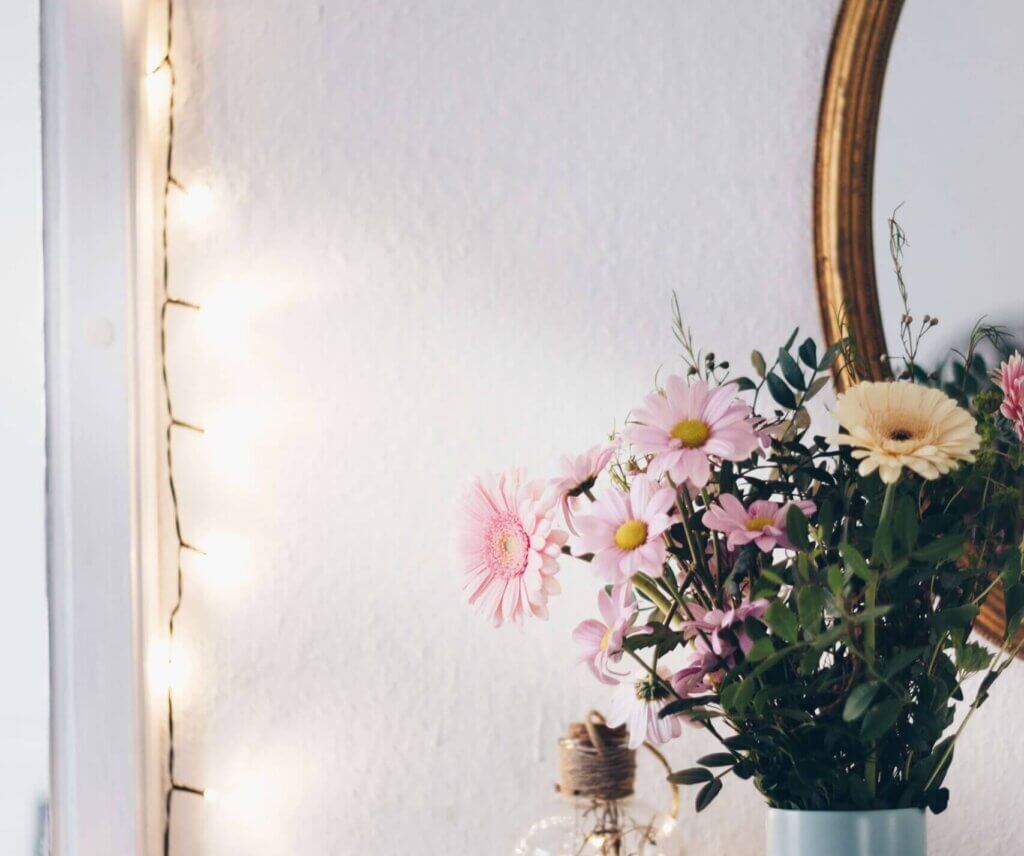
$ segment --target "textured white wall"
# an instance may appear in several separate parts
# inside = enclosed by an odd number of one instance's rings
[[[560,453],[593,443],[649,389],[656,368],[677,364],[667,314],[674,288],[703,342],[743,363],[752,346],[774,347],[795,324],[816,333],[810,217],[812,151],[819,90],[836,2],[617,2],[613,0],[288,3],[282,0],[181,1],[178,37],[181,82],[179,178],[209,185],[214,208],[204,229],[174,228],[174,289],[204,304],[201,319],[183,318],[171,333],[179,414],[209,426],[209,437],[179,446],[186,529],[211,554],[207,569],[191,569],[179,628],[193,663],[179,703],[180,775],[221,789],[220,803],[178,802],[177,854],[501,854],[546,805],[555,775],[555,742],[568,720],[606,702],[607,692],[574,666],[570,629],[592,611],[596,587],[584,568],[566,564],[550,622],[497,632],[463,606],[453,549],[455,489],[478,472],[518,463],[546,475]],[[1011,783],[1015,746],[997,752],[983,739],[1013,707],[1004,692],[980,716],[950,815],[938,824],[937,856],[965,853],[966,830],[986,807],[985,770]],[[738,781],[698,821],[685,809],[691,853],[761,853],[763,810],[754,790]],[[669,751],[680,766],[710,745],[689,730]],[[662,797],[653,773],[647,795]]]

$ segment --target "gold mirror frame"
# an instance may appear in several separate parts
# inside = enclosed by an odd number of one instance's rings
[[[904,0],[842,0],[831,45],[819,113],[814,180],[814,234],[817,284],[823,328],[829,345],[841,338],[840,314],[858,345],[860,377],[875,380],[891,378],[887,362],[879,358],[887,352],[877,290],[872,232],[874,162],[880,102],[889,53]],[[1005,626],[1004,598],[1000,586],[989,595],[975,624],[977,631],[1000,643]]]

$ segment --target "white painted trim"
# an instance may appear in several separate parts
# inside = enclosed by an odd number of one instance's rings
[[[52,851],[55,856],[128,856],[150,852],[159,767],[152,755],[155,744],[144,679],[146,631],[155,605],[155,584],[140,569],[155,568],[155,498],[145,486],[154,486],[155,437],[153,425],[151,296],[146,235],[148,169],[141,107],[146,4],[141,0],[46,0],[42,5],[45,292],[46,317],[49,593],[51,618]]]

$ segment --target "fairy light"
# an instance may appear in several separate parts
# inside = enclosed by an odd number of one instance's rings
[[[194,795],[212,803],[217,795],[215,791],[178,780],[176,773],[175,696],[187,674],[187,665],[175,648],[176,620],[183,604],[186,554],[202,557],[205,553],[186,539],[183,534],[179,495],[174,466],[174,436],[181,430],[202,434],[204,428],[176,417],[169,382],[167,320],[171,311],[199,312],[198,304],[174,297],[170,290],[169,233],[169,208],[172,191],[180,192],[186,204],[183,211],[192,227],[200,226],[208,219],[212,206],[212,196],[207,188],[197,186],[194,192],[188,192],[174,174],[176,74],[172,56],[174,1],[167,0],[166,36],[162,55],[152,67],[146,86],[151,105],[167,104],[165,173],[162,191],[160,240],[162,257],[159,335],[159,353],[162,385],[166,414],[165,437],[167,484],[171,501],[176,547],[176,597],[167,620],[167,637],[155,650],[151,657],[150,670],[153,682],[167,696],[167,738],[165,812],[163,856],[170,856],[172,811],[175,795]]]

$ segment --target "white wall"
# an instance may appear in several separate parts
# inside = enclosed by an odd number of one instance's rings
[[[179,635],[192,657],[179,699],[179,767],[183,778],[219,788],[220,802],[178,801],[175,835],[177,854],[503,854],[546,804],[555,775],[555,742],[567,722],[609,696],[573,664],[571,628],[592,612],[596,586],[584,568],[566,564],[550,622],[496,632],[462,605],[453,540],[455,489],[478,472],[517,463],[547,475],[560,453],[592,444],[649,389],[656,369],[677,364],[667,314],[674,288],[703,343],[743,364],[752,346],[775,347],[795,325],[817,333],[810,223],[811,171],[819,90],[836,2],[616,2],[612,0],[289,3],[284,0],[179,2],[179,179],[209,185],[215,207],[204,228],[186,228],[180,204],[172,211],[175,291],[204,304],[200,319],[183,318],[172,331],[172,366],[181,417],[206,424],[210,434],[178,445],[186,530],[211,555],[204,568],[191,568]],[[957,769],[953,808],[936,826],[935,856],[959,855],[993,794],[1008,810],[1021,749],[991,739],[1024,690],[1016,681],[984,709]],[[737,781],[698,821],[685,809],[692,853],[760,853],[764,812],[753,788]],[[680,766],[710,747],[701,734],[690,730],[668,751]],[[978,856],[1006,851],[997,834]],[[647,796],[662,797],[652,772]]]
[[[0,608],[0,675],[3,681],[0,710],[0,851],[17,856],[34,854],[41,806],[48,792],[48,660],[44,516],[44,440],[42,250],[38,3],[23,2],[6,6],[0,14],[0,114],[3,118],[3,132],[0,136],[0,161],[3,165],[3,192],[0,196],[0,299],[0,481],[0,541],[4,546]]]

